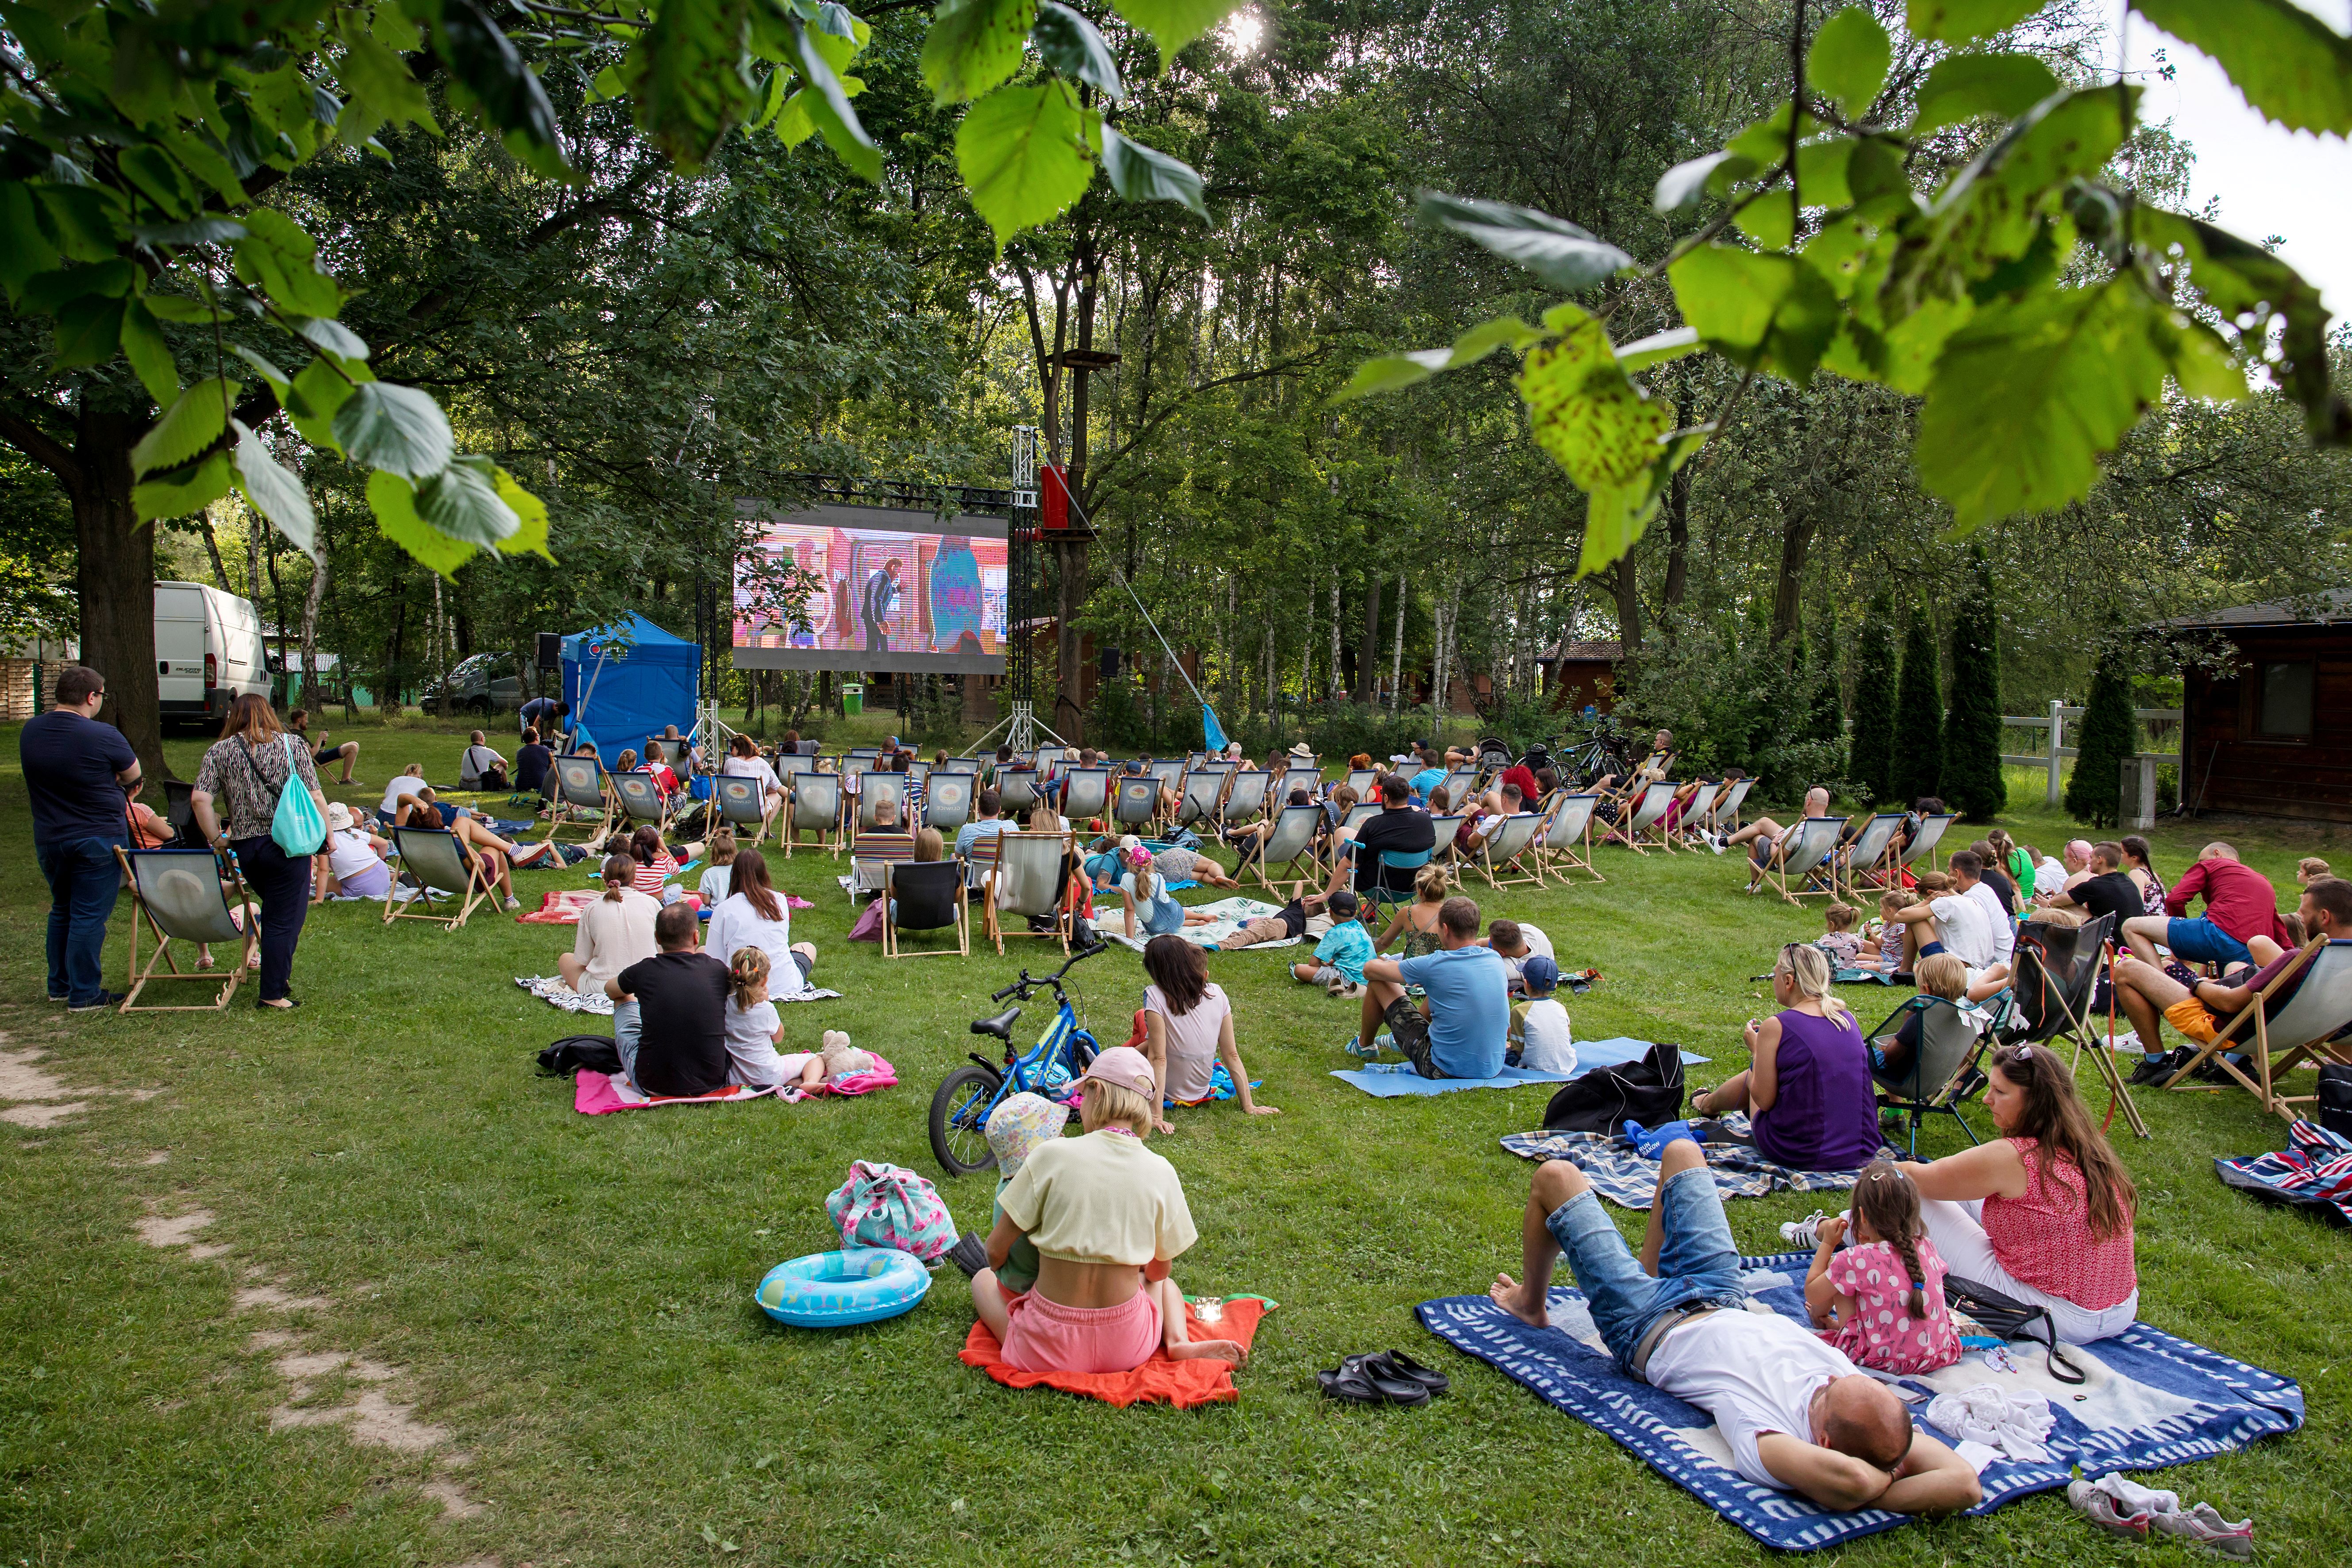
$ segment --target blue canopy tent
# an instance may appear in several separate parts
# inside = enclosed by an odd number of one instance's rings
[[[700,650],[698,645],[674,636],[641,616],[632,614],[620,623],[565,636],[561,649],[562,695],[571,709],[571,721],[594,744],[601,759],[610,768],[624,749],[641,748],[646,738],[675,724],[682,734],[689,732],[697,716]]]

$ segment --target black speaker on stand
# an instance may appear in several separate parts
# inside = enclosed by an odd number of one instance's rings
[[[560,670],[562,634],[542,632],[535,635],[535,669],[541,673]],[[544,696],[543,680],[535,678],[533,683],[533,696]]]

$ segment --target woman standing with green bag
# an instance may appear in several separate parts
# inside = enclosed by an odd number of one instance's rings
[[[298,1005],[288,994],[294,954],[310,900],[311,856],[323,839],[325,803],[310,750],[285,732],[266,697],[248,692],[236,699],[219,741],[206,751],[197,773],[191,802],[200,828],[217,850],[235,854],[245,882],[259,894],[259,1007],[288,1009]],[[215,808],[216,800],[226,805],[226,826]]]

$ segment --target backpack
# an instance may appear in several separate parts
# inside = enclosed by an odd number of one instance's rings
[[[2054,1321],[2046,1307],[2029,1305],[1985,1285],[1948,1273],[1943,1285],[1948,1308],[1965,1314],[1991,1337],[2004,1341],[2021,1340],[2044,1346],[2047,1369],[2055,1380],[2071,1384],[2084,1384],[2087,1376],[2069,1362],[2059,1347]]]
[[[289,734],[280,734],[288,756],[288,785],[276,793],[269,837],[289,858],[302,859],[317,853],[325,841],[327,825],[307,785],[301,785],[294,738]],[[242,742],[237,749],[257,781],[266,789],[268,785]]]
[[[927,1262],[936,1262],[954,1246],[959,1233],[938,1191],[920,1175],[892,1163],[853,1163],[847,1181],[826,1199],[826,1210],[840,1235],[843,1249],[857,1247],[887,1247],[907,1252]]]
[[[1657,1127],[1679,1117],[1686,1090],[1679,1044],[1654,1043],[1643,1059],[1623,1066],[1595,1068],[1559,1087],[1548,1105],[1543,1122],[1546,1131],[1620,1133],[1628,1119]]]
[[[559,1039],[538,1054],[538,1065],[543,1075],[569,1077],[582,1069],[597,1071],[612,1077],[623,1073],[623,1065],[614,1039],[610,1036],[572,1035]]]

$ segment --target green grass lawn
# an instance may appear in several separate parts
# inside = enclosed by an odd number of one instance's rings
[[[1273,1119],[1196,1110],[1156,1144],[1181,1171],[1203,1240],[1177,1270],[1190,1291],[1276,1298],[1234,1405],[1182,1413],[1003,1390],[954,1358],[971,1319],[962,1279],[950,1268],[910,1316],[838,1334],[780,1329],[749,1300],[767,1267],[834,1244],[822,1202],[858,1158],[937,1173],[923,1127],[931,1086],[965,1055],[988,992],[1054,950],[1016,941],[1005,955],[893,963],[844,941],[852,912],[822,854],[775,862],[839,1001],[785,1008],[789,1041],[839,1026],[898,1065],[902,1088],[859,1100],[574,1116],[570,1084],[536,1076],[532,1054],[573,1023],[513,987],[511,975],[550,973],[570,933],[486,913],[457,934],[341,904],[314,914],[296,962],[296,1016],[228,1012],[70,1017],[41,1002],[45,894],[31,857],[12,731],[0,731],[0,1049],[47,1053],[0,1073],[18,1100],[47,1072],[69,1096],[17,1104],[0,1128],[0,1188],[10,1219],[0,1269],[0,1563],[843,1563],[1184,1562],[1300,1563],[1756,1561],[1760,1549],[1609,1441],[1426,1335],[1411,1308],[1515,1268],[1528,1168],[1495,1142],[1540,1121],[1540,1089],[1377,1102],[1332,1079],[1355,1009],[1286,980],[1283,952],[1212,956]],[[2239,1095],[2141,1096],[2155,1137],[2122,1145],[2144,1193],[2138,1253],[2147,1321],[2302,1380],[2312,1407],[2306,1430],[2162,1480],[2256,1523],[2267,1556],[2323,1562],[2346,1550],[2346,1235],[2230,1194],[2211,1177],[2210,1157],[2279,1146],[2284,1128]],[[1740,894],[1737,858],[1604,852],[1605,886],[1513,889],[1481,905],[1543,926],[1566,966],[1598,965],[1604,983],[1570,1005],[1578,1036],[1672,1039],[1712,1058],[1701,1083],[1742,1066],[1738,1024],[1769,1005],[1755,975],[1779,942],[1818,934],[1820,914]],[[1853,1563],[2172,1561],[2187,1548],[2116,1542],[2044,1496],[1988,1516],[1872,1537],[1841,1554]],[[1349,1410],[1319,1398],[1311,1373],[1345,1354],[1394,1344],[1449,1371],[1454,1390],[1424,1410]],[[365,800],[412,753],[452,776],[461,734],[361,731]],[[1087,1020],[1119,1039],[1142,983],[1136,957],[1118,949],[1082,967]],[[2230,829],[2233,841],[2280,885],[2326,835]],[[1775,1226],[1813,1205],[1791,1195],[1732,1207],[1743,1247],[1778,1251]],[[942,1184],[960,1222],[985,1225],[992,1179]],[[2047,847],[2069,833],[2033,796],[2011,830]],[[2212,830],[2153,835],[2168,873]],[[585,881],[577,870],[521,876],[523,897]],[[1847,993],[1872,1024],[1897,993]],[[329,1416],[356,1404],[371,1445]],[[200,742],[173,742],[174,765],[192,774]],[[107,963],[120,975],[128,900]]]

